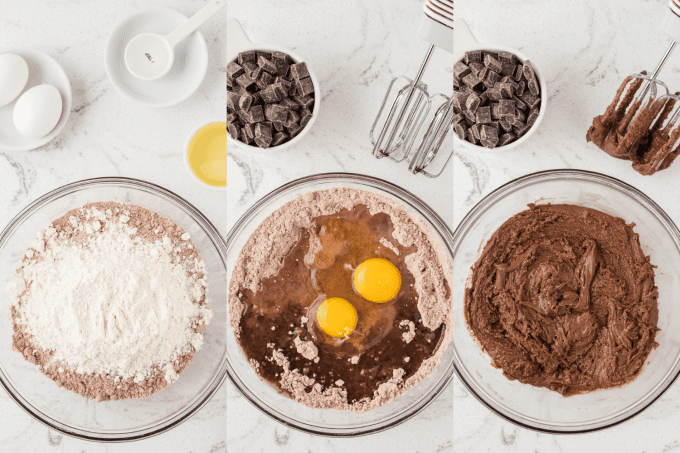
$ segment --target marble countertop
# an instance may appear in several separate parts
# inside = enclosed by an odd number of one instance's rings
[[[670,43],[659,26],[667,8],[667,0],[602,0],[595,2],[568,0],[519,1],[503,0],[485,0],[483,9],[475,0],[456,0],[456,14],[467,22],[479,42],[507,45],[518,49],[539,66],[547,83],[549,95],[546,117],[536,134],[522,147],[506,154],[477,155],[466,148],[456,146],[454,153],[454,224],[458,224],[469,210],[488,193],[510,180],[532,172],[557,168],[575,168],[600,172],[620,179],[638,188],[660,205],[676,222],[680,222],[680,201],[676,195],[680,163],[651,177],[643,177],[632,170],[630,162],[613,159],[585,141],[585,134],[594,116],[601,114],[613,98],[617,88],[626,75],[644,69],[652,71]],[[680,423],[680,386],[674,385],[652,406],[632,420],[610,429],[586,435],[558,436],[542,434],[516,427],[493,414],[478,402],[458,380],[454,380],[454,448],[456,452],[580,452],[584,451],[649,452],[680,451],[680,439],[677,428]],[[660,77],[674,92],[680,88],[680,54],[672,55]]]
[[[131,103],[116,92],[106,76],[103,53],[107,36],[117,22],[131,12],[151,6],[166,6],[190,16],[206,4],[208,0],[126,0],[83,2],[20,1],[0,0],[0,48],[19,46],[34,47],[54,57],[63,67],[70,79],[73,92],[73,106],[68,123],[57,138],[43,147],[27,152],[0,152],[0,228],[4,227],[21,209],[41,195],[62,185],[83,179],[104,176],[122,176],[142,179],[163,186],[190,201],[226,235],[225,193],[202,188],[186,170],[182,158],[185,139],[195,126],[225,114],[226,95],[224,87],[226,70],[225,41],[226,14],[218,15],[200,29],[207,41],[210,61],[207,75],[198,91],[186,101],[167,109],[152,109]],[[171,431],[147,440],[128,444],[106,445],[81,441],[51,431],[25,413],[0,390],[0,444],[4,452],[124,452],[173,451],[210,453],[226,451],[226,391],[225,387],[193,418]]]
[[[370,2],[354,0],[305,0],[284,3],[273,0],[260,0],[256,10],[247,0],[229,0],[228,16],[238,18],[252,42],[275,44],[289,48],[304,58],[319,78],[323,95],[320,116],[307,137],[293,149],[279,152],[251,154],[235,146],[228,148],[228,224],[233,225],[244,211],[263,196],[283,184],[301,177],[322,172],[354,172],[378,177],[397,184],[422,198],[450,224],[453,213],[451,163],[440,178],[433,180],[409,173],[406,165],[372,158],[368,133],[391,78],[400,75],[414,77],[429,45],[418,36],[418,25],[422,14],[422,2],[411,0],[377,0]],[[434,453],[452,451],[453,396],[451,391],[446,391],[422,413],[397,428],[375,435],[353,439],[326,439],[297,432],[274,422],[245,400],[231,384],[227,382],[228,414],[227,439],[230,453],[283,451],[288,452],[381,451]],[[451,95],[452,56],[437,48],[425,76],[425,81],[432,91]],[[453,140],[450,136],[442,147],[451,149]]]

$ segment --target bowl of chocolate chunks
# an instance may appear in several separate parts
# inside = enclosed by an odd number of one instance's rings
[[[318,114],[319,108],[319,83],[315,75],[301,58],[288,50],[272,46],[243,50],[227,65],[227,127],[230,141],[240,147],[255,151],[270,150],[279,150],[293,146],[310,130]]]

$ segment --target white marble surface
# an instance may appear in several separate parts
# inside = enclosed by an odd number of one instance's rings
[[[452,164],[439,179],[431,180],[408,173],[407,166],[373,158],[368,133],[390,79],[398,75],[414,76],[429,46],[417,36],[418,25],[422,12],[422,0],[377,0],[369,2],[357,0],[304,0],[293,2],[260,0],[256,9],[248,0],[229,0],[228,15],[238,19],[253,42],[276,44],[289,48],[303,57],[316,73],[323,93],[320,117],[307,137],[295,148],[285,151],[254,155],[232,146],[228,153],[228,222],[231,226],[245,210],[267,193],[285,183],[310,174],[335,171],[360,173],[380,177],[408,189],[431,205],[449,224],[452,220]],[[228,382],[228,419],[227,438],[230,452],[322,452],[345,451],[443,452],[452,450],[452,391],[445,392],[421,414],[401,426],[376,435],[354,439],[327,439],[303,434],[277,424],[247,402]],[[433,91],[451,95],[452,55],[437,49],[424,79]],[[451,150],[451,137],[443,146]]]
[[[643,177],[633,171],[629,163],[611,158],[592,145],[586,144],[585,134],[594,116],[603,113],[625,75],[645,69],[653,70],[670,41],[658,28],[667,7],[667,0],[600,0],[596,1],[556,0],[529,1],[485,0],[483,9],[475,0],[456,0],[456,14],[466,20],[479,42],[503,44],[519,49],[539,66],[547,82],[549,94],[547,114],[537,134],[521,148],[504,154],[475,155],[472,151],[456,146],[454,161],[454,224],[458,224],[475,203],[497,187],[515,178],[535,171],[559,168],[575,168],[596,171],[616,177],[640,189],[660,205],[676,222],[680,222],[680,205],[676,193],[680,165],[650,177]],[[680,422],[680,386],[675,385],[652,406],[636,418],[617,427],[592,434],[572,436],[551,436],[518,428],[494,415],[477,401],[459,381],[454,380],[454,448],[456,452],[580,452],[584,451],[649,452],[680,451],[680,437],[677,427]],[[680,89],[680,55],[675,53],[659,77],[674,91]]]
[[[82,179],[104,176],[122,176],[143,179],[160,185],[182,196],[203,212],[222,232],[226,234],[225,193],[202,188],[190,176],[181,161],[185,138],[195,126],[216,117],[224,117],[226,64],[224,55],[226,14],[221,14],[201,28],[208,45],[210,60],[207,76],[197,92],[185,102],[167,109],[145,108],[129,102],[117,93],[106,76],[103,59],[105,41],[114,24],[131,12],[151,6],[167,6],[190,16],[206,4],[208,0],[124,0],[69,2],[0,0],[0,49],[15,46],[34,47],[51,55],[63,66],[71,81],[73,93],[73,107],[69,121],[61,135],[47,145],[29,152],[0,152],[0,226],[4,227],[16,213],[39,196],[62,185]],[[226,451],[226,390],[223,386],[220,393],[190,420],[171,431],[151,439],[130,444],[106,445],[81,441],[57,434],[31,418],[0,390],[0,449],[4,452],[136,452],[161,451],[207,453]],[[4,339],[1,347],[9,347]]]

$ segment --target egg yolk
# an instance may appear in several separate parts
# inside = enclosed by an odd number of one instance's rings
[[[401,283],[401,276],[397,267],[388,260],[380,258],[372,258],[361,263],[354,272],[353,277],[354,288],[362,297],[372,302],[379,303],[383,303],[388,302],[394,299],[400,291]]]
[[[343,338],[349,336],[355,328],[357,324],[358,318],[357,312],[353,305],[346,300],[341,298],[334,297],[325,300],[319,307],[317,311],[317,320],[319,325],[324,332],[329,335],[336,338]]]

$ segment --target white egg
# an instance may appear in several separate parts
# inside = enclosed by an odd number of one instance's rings
[[[18,55],[10,53],[0,54],[0,107],[8,104],[14,100],[19,95],[26,85],[29,73],[26,61]]]
[[[28,137],[39,138],[44,136],[50,133],[58,123],[62,113],[62,99],[58,90],[52,85],[43,84],[34,87],[26,91],[17,101],[13,113],[13,118],[15,126],[20,133]]]

